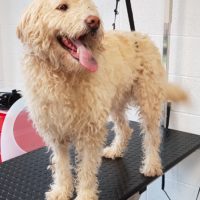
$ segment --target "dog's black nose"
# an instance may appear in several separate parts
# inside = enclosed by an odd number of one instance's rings
[[[92,30],[97,30],[99,28],[100,24],[100,20],[97,16],[93,16],[91,15],[89,16],[85,19],[85,20],[86,25]]]

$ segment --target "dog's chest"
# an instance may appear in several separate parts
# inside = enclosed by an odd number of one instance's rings
[[[103,90],[103,88],[92,85],[91,87],[89,84],[84,84],[77,86],[70,86],[66,84],[65,86],[61,85],[51,91],[49,90],[46,95],[42,96],[44,100],[41,106],[45,107],[44,106],[46,103],[46,107],[50,113],[49,116],[51,116],[51,113],[55,113],[55,118],[61,120],[60,118],[67,120],[74,120],[76,121],[81,119],[86,118],[95,120],[95,118],[98,118],[102,111],[103,112],[108,112],[109,108],[109,99],[106,98],[106,90]]]

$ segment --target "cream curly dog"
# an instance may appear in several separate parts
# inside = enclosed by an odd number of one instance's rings
[[[73,178],[71,172],[70,159],[68,151],[71,143],[75,145],[77,153],[77,172],[76,187],[77,195],[76,200],[98,200],[98,182],[96,177],[101,161],[101,156],[111,158],[122,157],[132,133],[125,116],[126,105],[134,105],[138,106],[142,124],[144,158],[140,172],[147,176],[162,175],[162,167],[159,152],[160,139],[159,124],[163,102],[168,99],[177,101],[186,99],[186,94],[179,88],[167,82],[165,72],[162,66],[159,52],[149,38],[138,33],[122,32],[112,32],[104,33],[97,9],[91,0],[34,0],[25,12],[17,29],[18,36],[26,48],[23,66],[25,85],[25,95],[30,115],[39,133],[53,152],[52,160],[53,180],[50,191],[46,193],[46,200],[69,200],[73,194]],[[116,136],[110,147],[103,148],[107,132],[106,124],[109,113],[116,124]]]

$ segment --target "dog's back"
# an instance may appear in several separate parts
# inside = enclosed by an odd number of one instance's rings
[[[163,93],[163,100],[181,101],[187,99],[186,93],[179,87],[173,84],[169,84],[166,77],[166,73],[162,63],[160,54],[158,49],[148,36],[135,32],[125,32],[109,31],[111,32],[105,33],[105,37],[103,42],[105,49],[103,56],[106,60],[102,59],[103,63],[102,68],[106,67],[109,72],[107,73],[110,74],[110,81],[114,77],[116,84],[120,84],[117,87],[123,86],[122,87],[120,92],[127,92],[127,90],[132,90],[133,94],[139,89],[138,84],[143,82],[143,83],[148,85],[152,85],[152,89],[156,90],[160,93]]]

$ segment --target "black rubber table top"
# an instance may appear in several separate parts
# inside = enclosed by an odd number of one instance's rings
[[[46,169],[49,163],[49,153],[45,147],[6,162],[0,165],[0,200],[43,200],[45,191],[47,191],[52,180],[50,171]],[[139,173],[139,169],[141,161],[141,140],[139,128],[139,124],[134,122],[130,122],[131,126],[134,127],[135,133],[132,138],[124,158],[113,160],[104,159],[99,173],[99,180],[100,200],[125,200],[145,187],[156,178],[149,178],[145,177]],[[169,130],[163,137],[163,142],[161,148],[161,153],[164,171],[168,170],[190,154],[198,148],[200,147],[200,136],[195,135],[173,130]],[[113,132],[110,131],[108,142],[113,138]],[[71,154],[73,155],[73,150]]]

